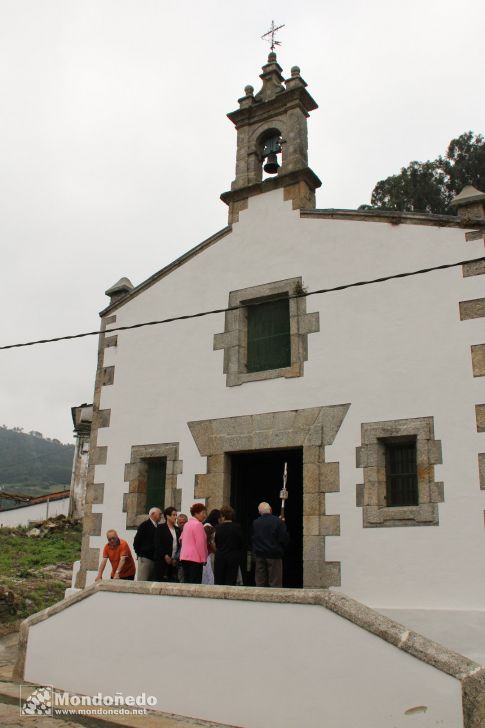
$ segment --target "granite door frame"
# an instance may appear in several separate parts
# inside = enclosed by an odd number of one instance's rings
[[[206,473],[196,474],[194,494],[197,499],[205,499],[209,510],[230,501],[230,453],[297,448],[303,448],[303,587],[323,588],[341,585],[341,562],[325,560],[325,544],[326,536],[340,536],[340,514],[326,514],[325,493],[340,491],[339,462],[325,462],[325,447],[332,445],[351,404],[344,404],[203,420],[189,422],[188,426],[201,455],[207,458]]]

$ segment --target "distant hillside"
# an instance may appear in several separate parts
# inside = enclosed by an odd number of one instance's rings
[[[11,430],[1,425],[0,430],[0,486],[7,491],[34,494],[39,494],[62,489],[63,486],[70,486],[71,474],[74,451],[74,445],[65,445],[56,440],[45,439],[39,432],[24,433],[17,428]]]

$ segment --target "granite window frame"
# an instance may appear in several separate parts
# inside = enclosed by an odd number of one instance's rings
[[[438,504],[444,501],[444,484],[434,480],[434,466],[442,463],[441,442],[434,439],[434,422],[433,417],[414,418],[365,423],[361,425],[362,444],[356,448],[356,466],[363,469],[365,483],[357,485],[356,496],[356,505],[362,508],[364,528],[415,526],[439,526],[439,513]],[[416,440],[416,450],[418,505],[396,506],[387,506],[386,443],[408,442],[413,436]]]
[[[181,502],[181,491],[177,486],[177,476],[182,473],[182,462],[179,458],[179,443],[159,443],[161,444],[138,445],[132,446],[130,462],[125,464],[124,480],[129,483],[129,490],[123,494],[123,510],[126,514],[126,529],[136,529],[147,517],[146,509],[148,461],[164,459],[166,463],[165,478],[164,501],[160,509],[173,505],[179,511]]]
[[[304,363],[308,358],[308,334],[320,331],[319,312],[306,313],[306,297],[291,297],[303,291],[302,277],[288,279],[236,290],[229,293],[228,307],[233,309],[225,313],[225,332],[214,334],[213,350],[224,350],[223,371],[226,375],[226,386],[238,386],[248,382],[272,379],[281,377],[288,378],[304,376]],[[251,372],[247,372],[247,341],[248,337],[247,314],[247,305],[266,302],[284,296],[289,296],[291,365],[285,367]]]

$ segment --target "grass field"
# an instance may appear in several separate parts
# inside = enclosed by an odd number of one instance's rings
[[[0,586],[12,591],[15,596],[16,615],[7,614],[0,597],[0,634],[15,628],[22,619],[55,603],[63,598],[67,584],[54,573],[43,571],[44,567],[60,564],[70,565],[80,557],[81,539],[81,524],[76,524],[65,530],[53,530],[41,538],[27,538],[28,529],[14,528],[0,528]]]

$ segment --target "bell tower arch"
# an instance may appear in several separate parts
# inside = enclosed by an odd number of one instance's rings
[[[294,209],[304,208],[311,209],[315,207],[315,191],[322,183],[308,165],[308,141],[307,120],[309,113],[319,107],[306,89],[307,84],[301,76],[299,67],[293,66],[289,80],[284,79],[276,54],[271,51],[260,75],[262,82],[261,90],[255,94],[252,85],[245,86],[245,95],[239,99],[239,108],[227,116],[234,123],[237,133],[236,173],[229,192],[222,193],[221,198],[229,207],[229,223],[237,222],[239,211],[247,207],[249,197],[276,188],[285,188],[285,199],[292,199]]]

